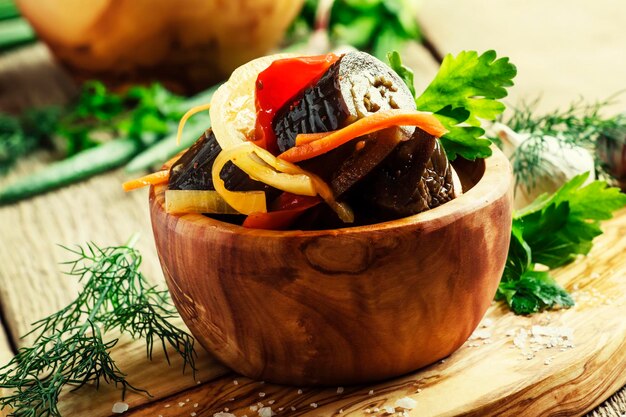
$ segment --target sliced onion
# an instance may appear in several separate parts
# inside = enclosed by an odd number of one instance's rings
[[[246,141],[253,136],[256,118],[255,94],[256,82],[259,73],[268,67],[274,60],[298,56],[293,54],[277,54],[259,58],[245,64],[234,71],[228,81],[221,86],[215,93],[211,102],[210,116],[213,130],[222,149],[225,150]]]
[[[239,214],[239,212],[230,206],[218,192],[210,190],[165,190],[165,208],[166,212],[171,214],[180,213],[201,213],[224,214]]]
[[[255,159],[249,154],[240,153],[230,158],[234,164],[245,172],[253,179],[264,183],[280,190],[300,195],[313,196],[317,195],[312,179],[306,175],[298,174],[290,174],[278,172],[274,170],[262,161]]]
[[[301,168],[294,164],[276,157],[266,150],[256,146],[255,154],[261,158],[265,162],[276,170],[292,174],[299,174],[308,176],[313,182],[316,192],[337,214],[341,220],[347,223],[352,223],[354,220],[354,215],[351,209],[347,204],[335,201],[334,195],[329,185],[318,176]]]
[[[222,150],[218,155],[214,161],[212,169],[212,178],[215,189],[229,205],[240,213],[247,215],[251,213],[258,212],[265,213],[267,210],[265,192],[261,191],[237,192],[230,191],[226,189],[224,182],[221,178],[220,174],[223,168],[239,151],[238,147],[226,150]]]
[[[233,208],[244,214],[249,214],[256,211],[243,211],[232,200],[239,194],[247,194],[229,191],[225,189],[223,181],[219,178],[219,174],[226,163],[231,161],[254,179],[284,191],[296,194],[311,196],[320,195],[338,215],[343,222],[353,222],[354,216],[351,210],[346,204],[337,202],[329,185],[317,176],[289,162],[278,159],[268,151],[250,142],[244,142],[234,147],[222,151],[215,160],[212,173],[215,188]],[[267,212],[266,208],[262,209],[255,212]]]
[[[320,195],[338,215],[343,222],[354,222],[353,212],[347,204],[336,201],[330,187],[319,177],[291,163],[279,159],[264,149],[248,141],[254,134],[256,117],[255,96],[256,81],[259,73],[268,67],[275,60],[298,56],[293,54],[277,54],[256,59],[236,69],[228,80],[216,91],[211,102],[210,115],[213,129],[217,140],[223,150],[214,162],[212,174],[215,187],[225,201],[242,214],[249,214],[253,212],[267,212],[264,196],[261,210],[261,199],[257,192],[233,192],[226,189],[219,175],[224,165],[231,161],[254,179],[265,183],[281,190],[301,195]],[[264,164],[254,158],[255,154]]]

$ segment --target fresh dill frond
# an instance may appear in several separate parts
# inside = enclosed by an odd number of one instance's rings
[[[113,330],[130,335],[135,339],[142,338],[146,340],[147,357],[151,359],[155,342],[161,345],[169,362],[167,347],[171,347],[183,360],[183,372],[188,365],[195,372],[194,338],[168,321],[177,315],[171,305],[167,291],[161,291],[150,285],[139,270],[142,258],[139,252],[133,248],[134,241],[123,246],[101,248],[92,243],[73,249],[65,248],[78,257],[66,264],[69,268],[68,275],[78,278],[84,287],[75,300],[59,311],[34,323],[30,334],[37,334],[31,347],[21,348],[16,356],[5,366],[0,369],[0,388],[5,388],[9,394],[0,398],[0,409],[10,407],[13,416],[24,417],[59,417],[58,402],[62,389],[67,386],[77,389],[86,384],[94,384],[97,388],[101,382],[121,387],[123,396],[127,389],[148,393],[130,384],[109,353],[119,340],[105,341],[104,334]]]
[[[541,177],[547,143],[546,137],[550,136],[559,139],[558,143],[565,149],[576,147],[581,147],[593,152],[597,138],[604,132],[626,126],[626,116],[620,114],[609,117],[602,115],[602,111],[605,107],[613,102],[614,96],[606,100],[589,104],[580,99],[572,103],[564,110],[556,110],[540,115],[534,112],[541,98],[528,102],[524,102],[518,107],[513,107],[513,113],[508,119],[500,117],[499,122],[505,124],[515,132],[529,136],[514,152],[511,159],[517,184],[530,189],[534,187],[536,179]]]

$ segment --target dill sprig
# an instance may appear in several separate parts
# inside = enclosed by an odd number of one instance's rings
[[[101,382],[121,387],[123,397],[127,389],[148,394],[147,392],[130,384],[109,353],[118,342],[117,338],[105,342],[104,334],[113,330],[130,335],[134,339],[142,338],[146,340],[147,357],[151,359],[155,342],[161,344],[169,364],[168,345],[183,358],[183,373],[188,365],[195,372],[194,338],[167,321],[176,316],[167,292],[150,285],[139,270],[142,259],[140,253],[132,247],[137,239],[132,239],[127,245],[101,248],[92,243],[75,249],[65,248],[78,258],[65,263],[70,269],[66,274],[78,278],[84,287],[75,300],[57,312],[34,323],[33,328],[27,335],[37,334],[32,346],[21,348],[16,356],[5,366],[0,369],[0,388],[7,389],[8,394],[0,399],[0,410],[10,406],[11,415],[21,417],[59,417],[58,402],[62,389],[67,386],[77,389],[88,383],[98,387]]]
[[[626,116],[620,114],[610,117],[602,116],[602,111],[605,107],[613,102],[614,96],[605,100],[589,104],[580,99],[572,103],[564,110],[557,110],[541,115],[535,114],[535,110],[540,100],[539,98],[531,102],[524,102],[518,107],[513,107],[513,113],[507,120],[500,117],[499,121],[518,133],[530,135],[514,152],[511,158],[517,184],[529,189],[534,187],[536,179],[541,177],[547,143],[546,137],[551,136],[559,139],[559,144],[564,148],[581,147],[593,152],[597,138],[604,132],[626,126]]]

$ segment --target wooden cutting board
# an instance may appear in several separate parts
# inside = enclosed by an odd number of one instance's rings
[[[483,339],[471,340],[444,362],[392,381],[364,387],[329,388],[325,390],[274,386],[235,376],[205,353],[200,351],[198,375],[182,375],[177,361],[168,367],[160,354],[153,363],[146,361],[143,342],[122,340],[113,353],[121,368],[129,374],[132,383],[148,389],[155,397],[130,394],[124,399],[131,407],[126,416],[210,416],[227,408],[238,417],[258,415],[250,407],[262,402],[280,416],[379,415],[383,415],[383,408],[406,396],[416,400],[416,405],[408,414],[416,416],[473,415],[547,415],[579,415],[593,408],[626,383],[626,260],[623,255],[625,249],[626,215],[625,211],[604,225],[605,235],[599,237],[590,256],[558,272],[557,279],[570,290],[576,288],[577,306],[567,311],[538,315],[531,318],[517,317],[496,305],[486,315],[492,322],[481,329]],[[68,259],[55,243],[70,244],[93,240],[100,244],[120,244],[136,231],[143,232],[139,247],[144,256],[144,272],[157,284],[163,284],[157,261],[147,216],[147,197],[143,192],[123,195],[118,186],[125,176],[118,172],[95,178],[84,183],[13,206],[0,208],[0,308],[9,334],[18,345],[28,344],[28,339],[20,340],[31,322],[61,307],[74,297],[79,285],[60,274],[57,263]],[[110,416],[113,403],[120,400],[120,392],[105,385],[98,391],[88,387],[62,396],[61,409],[64,416]],[[526,352],[515,346],[509,333],[532,328],[533,324],[572,328],[574,346],[561,351],[557,348],[539,350],[530,360]],[[47,95],[37,94],[35,100],[24,93],[42,73],[16,70],[10,80],[21,88],[17,96],[30,102],[42,102]],[[13,175],[32,170],[31,161],[25,161]],[[29,60],[21,52],[10,59],[12,65]],[[429,80],[432,65],[428,64],[422,79]],[[62,77],[50,68],[46,74]]]
[[[408,396],[417,402],[408,414],[414,416],[491,415],[514,416],[547,416],[580,415],[593,408],[626,383],[626,256],[626,209],[604,224],[605,233],[598,238],[590,255],[559,271],[556,275],[559,282],[574,294],[578,304],[570,310],[540,314],[529,318],[516,316],[497,304],[490,308],[477,336],[444,361],[400,378],[369,386],[353,387],[318,389],[279,386],[250,380],[230,373],[205,353],[200,352],[199,372],[195,379],[181,373],[177,361],[169,368],[158,354],[156,364],[146,361],[142,342],[123,341],[114,351],[114,356],[136,384],[147,388],[154,394],[153,398],[131,393],[124,400],[132,406],[126,416],[210,416],[227,409],[238,417],[258,415],[254,408],[259,402],[283,416],[384,415],[384,407],[393,406],[398,399]],[[106,386],[99,391],[88,387],[77,392],[63,394],[61,406],[64,416],[110,416],[113,403],[120,400],[120,392]],[[569,328],[573,336],[573,348],[545,348],[536,352],[521,349],[512,342],[521,329],[532,331],[532,325]],[[27,204],[36,206],[29,213],[36,217],[40,204],[75,205],[79,215],[90,194],[76,191],[75,187]],[[128,208],[131,200],[142,205],[144,196],[123,198],[125,203],[114,202],[106,193],[102,201],[107,206],[122,204]],[[92,180],[103,186],[114,184],[121,177],[115,174]],[[151,238],[145,235],[142,249],[148,260],[153,257]],[[9,213],[26,213],[22,210],[0,211],[3,220],[13,220]],[[53,213],[44,214],[37,224],[42,227],[53,218]],[[52,306],[32,305],[37,310],[49,310]],[[1,251],[5,260],[8,246],[3,245]],[[38,294],[33,298],[41,300],[49,295]]]
[[[500,305],[492,305],[474,338],[447,359],[420,371],[393,380],[370,386],[343,388],[313,389],[277,386],[229,375],[133,411],[132,416],[184,416],[194,412],[199,416],[209,416],[226,409],[238,416],[257,414],[249,407],[261,402],[280,415],[303,415],[312,416],[385,414],[384,407],[393,406],[396,400],[408,396],[417,402],[408,414],[414,416],[521,416],[571,416],[580,415],[593,408],[626,383],[626,247],[626,210],[604,225],[605,234],[598,238],[590,255],[556,273],[558,281],[574,294],[577,306],[565,311],[545,313],[529,317],[515,316]],[[571,332],[574,338],[558,340],[565,346],[546,347],[544,343],[532,343],[532,335],[527,339],[525,350],[519,335],[523,330],[533,333],[533,325],[535,333],[552,329],[564,334]]]

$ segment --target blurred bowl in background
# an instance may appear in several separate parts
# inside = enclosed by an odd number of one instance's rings
[[[19,8],[35,29],[38,35],[50,48],[59,61],[79,80],[99,79],[111,85],[130,83],[144,83],[156,80],[177,91],[189,93],[203,89],[223,79],[241,64],[266,53],[280,42],[286,29],[300,10],[303,0],[186,0],[182,1],[162,0],[23,0],[17,0]]]

